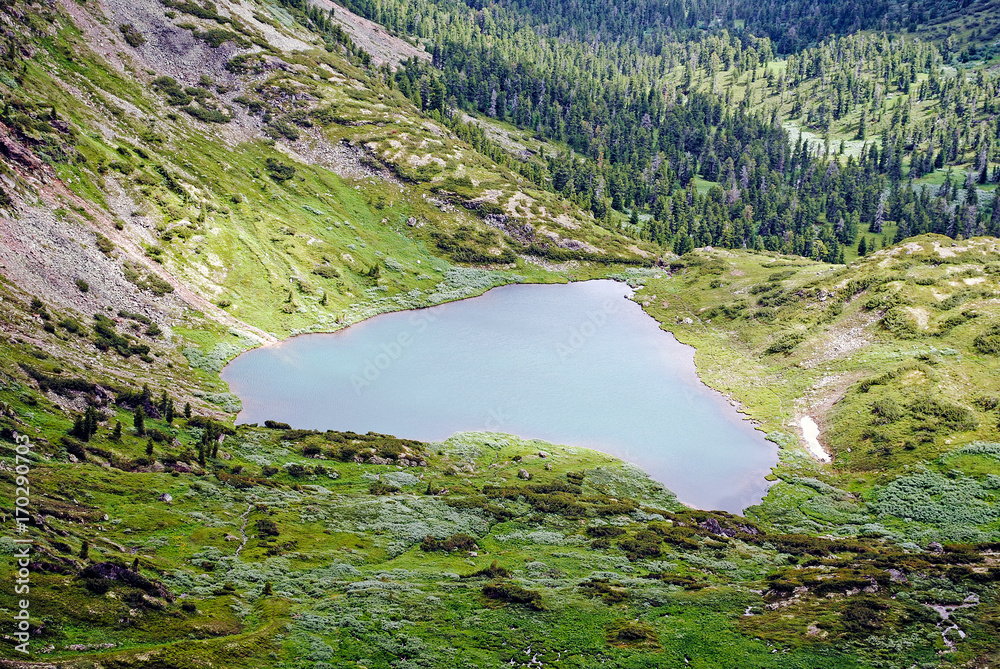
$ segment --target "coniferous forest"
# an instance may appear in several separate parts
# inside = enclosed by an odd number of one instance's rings
[[[1000,232],[1000,205],[991,194],[998,177],[1000,124],[995,117],[997,80],[984,69],[968,69],[976,44],[957,52],[953,39],[940,43],[921,41],[913,16],[929,25],[948,16],[947,3],[773,3],[762,9],[758,3],[603,2],[593,3],[351,1],[346,6],[399,33],[424,40],[434,55],[430,63],[413,59],[386,79],[419,106],[451,118],[456,131],[480,147],[490,142],[461,120],[461,112],[503,121],[554,144],[544,155],[510,156],[507,163],[537,184],[570,197],[606,223],[680,253],[698,246],[765,249],[836,262],[855,256],[862,232],[880,235],[866,243],[883,245],[927,231],[955,237]],[[613,211],[626,215],[617,225],[611,223]]]

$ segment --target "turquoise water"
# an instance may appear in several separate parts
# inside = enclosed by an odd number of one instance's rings
[[[721,395],[702,384],[695,372],[692,349],[679,343],[627,297],[632,293],[624,284],[603,280],[560,285],[514,285],[494,289],[483,296],[426,309],[382,315],[335,333],[300,336],[240,355],[221,374],[244,403],[239,422],[281,421],[301,429],[371,431],[436,442],[458,431],[494,431],[600,450],[638,465],[693,507],[738,512],[760,500],[768,487],[764,478],[777,458],[777,449],[736,412]]]

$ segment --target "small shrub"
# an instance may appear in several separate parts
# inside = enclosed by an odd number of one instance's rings
[[[479,550],[475,537],[463,533],[459,533],[448,537],[442,540],[435,539],[429,536],[424,539],[421,545],[421,550],[428,552],[436,551],[451,552],[456,550],[469,551]]]
[[[339,278],[340,274],[337,269],[329,265],[315,265],[313,272],[314,273],[324,278],[331,279]]]
[[[77,279],[75,283],[80,292],[85,293],[89,292],[89,283],[81,278]]]
[[[289,124],[282,119],[275,119],[265,127],[265,133],[270,137],[274,139],[285,138],[289,140],[294,141],[300,137],[300,133],[294,126]]]
[[[510,583],[500,582],[484,585],[482,591],[487,598],[510,603],[524,604],[535,610],[544,610],[544,605],[542,601],[541,594],[536,591],[529,590]]]
[[[400,488],[385,483],[380,481],[375,481],[370,484],[369,489],[369,493],[376,496],[391,495],[400,492]]]
[[[872,404],[871,411],[874,416],[873,422],[883,425],[895,422],[899,420],[903,417],[903,411],[893,398],[885,398],[876,401]]]
[[[264,537],[275,537],[279,536],[280,532],[275,522],[272,520],[264,518],[256,520],[256,524],[259,536]]]
[[[775,341],[765,350],[765,354],[788,353],[806,338],[802,333],[790,333],[781,337]]]
[[[194,98],[186,93],[180,85],[174,78],[167,76],[161,76],[154,80],[152,85],[154,89],[166,96],[168,104],[172,106],[183,106],[189,104]]]
[[[181,109],[191,116],[203,122],[210,123],[224,124],[230,122],[233,118],[215,109],[199,106],[186,106]]]
[[[264,71],[265,67],[265,59],[259,54],[243,54],[232,57],[225,65],[225,69],[234,74],[258,74]]]
[[[986,411],[991,411],[1000,408],[1000,397],[991,395],[992,396],[981,396],[975,399],[975,404]]]
[[[630,645],[648,645],[655,646],[659,644],[658,636],[654,627],[648,623],[627,619],[620,619],[615,621],[609,626],[607,636],[610,643]]]
[[[662,553],[661,538],[657,533],[649,530],[641,530],[636,534],[635,538],[623,540],[619,543],[619,547],[623,550],[630,561],[635,561],[641,558],[646,558],[657,557]]]
[[[272,179],[280,183],[295,178],[296,170],[293,166],[285,164],[272,158],[268,158],[265,163],[265,168]]]
[[[144,37],[132,24],[122,24],[118,27],[120,32],[127,43],[134,48],[137,48],[145,44],[147,40]]]
[[[995,325],[979,335],[973,340],[973,345],[978,352],[986,354],[996,354],[1000,353],[1000,325]]]
[[[495,559],[489,566],[467,575],[462,576],[462,578],[488,578],[493,580],[510,578],[511,574],[507,569],[499,566],[497,561]]]
[[[848,633],[866,636],[883,627],[884,612],[889,609],[889,605],[869,595],[850,597],[841,612],[841,619]]]
[[[99,233],[96,233],[96,243],[98,250],[107,256],[111,255],[115,248],[113,242],[105,236]]]
[[[906,311],[902,308],[897,306],[889,309],[881,319],[880,323],[884,329],[901,339],[911,339],[917,337],[918,331],[916,324]]]

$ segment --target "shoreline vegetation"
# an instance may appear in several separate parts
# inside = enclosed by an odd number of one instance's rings
[[[947,375],[977,373],[989,376],[994,361],[974,355],[983,326],[967,315],[960,330],[948,320],[958,307],[969,313],[993,299],[1000,254],[992,240],[970,240],[958,247],[928,236],[877,253],[847,269],[766,253],[700,249],[647,276],[630,275],[635,301],[694,351],[699,378],[742,406],[781,447],[775,482],[764,501],[742,517],[687,509],[640,470],[600,452],[493,434],[458,434],[441,444],[422,444],[387,436],[298,430],[283,424],[229,428],[204,460],[155,443],[151,460],[129,459],[131,432],[110,448],[81,444],[87,460],[155,481],[173,499],[152,517],[186,517],[197,541],[178,551],[157,544],[155,525],[141,531],[119,501],[102,535],[116,543],[147,535],[144,558],[167,590],[196,598],[198,614],[231,599],[240,628],[274,597],[302,600],[302,590],[266,566],[280,558],[309,582],[333,554],[348,558],[327,586],[392,617],[397,605],[379,599],[387,588],[415,606],[442,576],[433,570],[479,570],[490,580],[479,590],[441,591],[449,606],[498,604],[477,629],[493,629],[499,620],[536,621],[538,615],[554,616],[543,634],[558,639],[571,612],[582,605],[599,629],[613,629],[625,605],[649,625],[639,636],[669,655],[697,640],[667,641],[682,600],[699,616],[728,610],[742,622],[712,627],[731,648],[753,655],[825,632],[843,641],[785,645],[802,666],[828,666],[827,651],[849,641],[864,658],[880,656],[870,642],[872,631],[898,629],[934,642],[907,657],[939,662],[942,653],[970,651],[984,623],[970,616],[955,622],[968,638],[949,631],[952,618],[914,618],[922,608],[967,603],[971,615],[994,619],[992,553],[997,533],[989,462],[996,450],[990,398],[969,400],[974,416],[956,409],[964,396],[908,398],[922,375],[936,379],[923,393],[941,392]],[[931,315],[899,334],[885,316],[900,303],[917,314],[929,298],[942,305],[946,290],[968,301]],[[815,417],[836,460],[821,465],[796,436],[794,419],[802,415]],[[195,415],[182,430],[164,427],[162,413],[145,424],[193,446],[208,428]],[[918,420],[930,437],[928,415],[943,426],[933,440],[912,444],[908,428],[894,447],[890,430]],[[302,633],[325,644],[334,657],[350,657],[352,646],[330,628]],[[230,558],[226,536],[249,538],[238,560]],[[382,628],[358,621],[351,634],[370,639]],[[409,620],[402,628],[433,640],[427,624]],[[353,604],[335,614],[327,625],[357,614]],[[425,658],[439,657],[436,640],[421,651]],[[822,610],[838,611],[840,624],[823,620]],[[241,564],[265,570],[248,581]],[[619,658],[632,657],[636,645],[619,646]],[[103,543],[97,553],[114,559],[115,547]],[[118,403],[120,420],[129,420],[127,400]],[[873,459],[886,472],[868,478]],[[783,616],[788,609],[805,613],[806,620]],[[606,603],[596,608],[583,604],[592,596]],[[105,492],[87,504],[104,507]],[[108,591],[128,594],[113,579]],[[856,629],[848,614],[868,621]],[[602,637],[589,641],[609,651]],[[698,645],[701,657],[717,657]],[[422,613],[428,625],[438,614]]]

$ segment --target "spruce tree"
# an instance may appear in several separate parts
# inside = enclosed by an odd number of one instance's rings
[[[192,411],[190,403],[186,402],[183,409],[183,414],[186,419],[190,419],[192,415]]]
[[[73,427],[70,431],[72,435],[86,441],[84,417],[81,415],[77,415],[74,421]]]
[[[112,434],[111,439],[116,442],[120,442],[122,434],[122,425],[120,420],[116,420],[116,423]]]
[[[84,420],[84,426],[86,433],[85,440],[89,441],[91,437],[96,434],[98,427],[98,415],[97,410],[93,407],[88,407],[85,413]]]
[[[134,428],[138,436],[145,436],[145,413],[142,406],[138,406],[135,412],[133,420]]]

